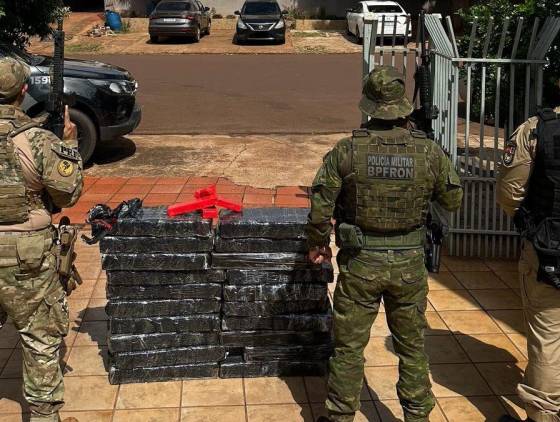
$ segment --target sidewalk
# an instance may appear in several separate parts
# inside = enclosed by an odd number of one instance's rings
[[[104,310],[106,277],[101,268],[99,248],[79,242],[77,265],[85,282],[70,298],[71,330],[66,339],[63,360],[66,388],[64,416],[74,416],[81,422],[137,421],[238,422],[312,421],[322,413],[325,396],[325,380],[318,378],[272,378],[233,380],[190,380],[151,384],[110,386],[107,379],[106,316]],[[441,274],[429,278],[430,289],[428,311],[427,350],[430,357],[434,390],[438,403],[431,417],[432,422],[495,421],[505,412],[524,417],[514,390],[526,366],[526,346],[515,262],[489,261],[445,257]],[[142,197],[145,205],[163,205],[190,199],[195,189],[216,183],[220,194],[249,206],[275,206],[308,207],[307,189],[293,186],[274,189],[259,189],[234,184],[226,179],[194,177],[186,178],[101,178],[87,177],[86,192],[76,207],[64,212],[76,222],[83,221],[86,212],[94,203],[103,202],[113,206],[125,198]],[[366,386],[362,394],[362,411],[355,421],[399,421],[402,417],[394,386],[397,376],[397,360],[392,350],[388,329],[382,311],[373,327],[370,343],[366,350]],[[12,325],[0,330],[0,422],[19,422],[28,411],[21,396],[21,358],[17,335]]]

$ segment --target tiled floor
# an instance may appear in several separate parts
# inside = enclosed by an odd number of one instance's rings
[[[66,340],[63,360],[66,389],[64,416],[76,416],[80,422],[130,421],[239,422],[311,421],[323,412],[325,380],[316,378],[274,378],[231,380],[195,380],[148,384],[109,386],[106,373],[105,274],[101,271],[98,247],[78,243],[78,266],[85,283],[70,297],[71,331]],[[437,406],[431,416],[432,422],[495,421],[505,412],[524,417],[514,390],[526,366],[526,343],[514,262],[471,260],[446,257],[440,274],[429,278],[430,290],[427,317],[430,325],[426,339]],[[68,212],[77,221],[95,201],[115,203],[121,200],[143,195],[149,204],[166,203],[167,195],[175,202],[183,192],[192,192],[195,187],[217,182],[223,196],[244,195],[245,205],[284,204],[284,195],[291,206],[307,206],[306,189],[282,188],[275,192],[239,187],[222,180],[172,179],[156,183],[155,179],[87,179],[88,190],[76,208]],[[396,421],[403,418],[396,394],[397,360],[393,352],[383,311],[372,328],[372,338],[365,352],[366,362],[365,380],[367,384],[362,393],[362,409],[355,421]],[[26,420],[27,410],[21,395],[21,360],[17,334],[12,325],[0,330],[0,422],[17,421]],[[163,189],[157,186],[181,186],[173,189],[174,193],[154,193]]]

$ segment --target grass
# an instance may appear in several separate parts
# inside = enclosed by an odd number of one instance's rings
[[[121,33],[129,33],[131,30],[131,21],[128,19],[124,19],[122,22],[122,26],[120,31],[118,32]]]
[[[75,44],[69,44],[65,46],[65,51],[69,53],[88,53],[101,51],[102,47],[100,44],[94,43],[77,43]]]
[[[304,38],[324,38],[328,36],[325,32],[317,31],[292,31],[292,35],[293,37]]]

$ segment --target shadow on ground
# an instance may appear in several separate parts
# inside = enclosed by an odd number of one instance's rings
[[[95,165],[104,165],[116,163],[131,157],[136,153],[136,145],[130,138],[122,137],[115,140],[102,143],[97,147],[91,159],[86,165],[86,169],[93,167]]]

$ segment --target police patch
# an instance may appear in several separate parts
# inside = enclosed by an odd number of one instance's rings
[[[373,178],[403,180],[410,180],[415,178],[415,159],[411,156],[376,154],[368,154],[367,159],[367,177]]]
[[[60,175],[64,177],[68,177],[72,175],[74,172],[75,167],[73,163],[67,160],[62,160],[57,164],[57,169]]]
[[[69,159],[73,161],[77,161],[81,158],[77,149],[65,146],[60,143],[53,143],[51,146],[52,150],[58,155],[63,158],[65,158]]]
[[[504,165],[511,165],[515,156],[516,148],[516,144],[512,142],[510,142],[505,146],[502,160]]]

